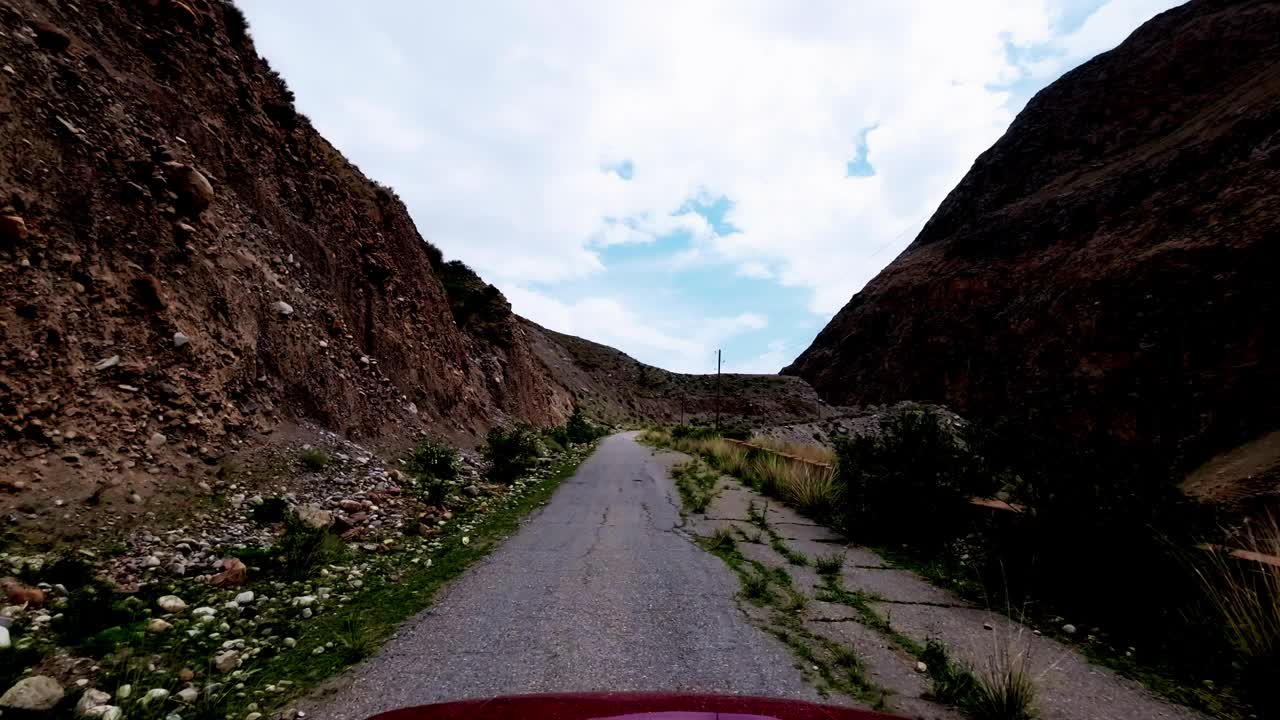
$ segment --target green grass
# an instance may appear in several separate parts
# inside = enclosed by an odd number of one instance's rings
[[[808,558],[802,553],[793,550],[786,545],[784,539],[775,531],[770,528],[767,531],[770,538],[770,546],[790,564],[796,566],[807,566],[809,562]]]
[[[563,480],[571,475],[590,450],[565,457],[546,478],[526,487],[523,493],[478,519],[478,524],[469,531],[461,531],[461,522],[450,523],[447,530],[435,538],[444,544],[433,556],[430,566],[406,564],[393,577],[391,572],[367,572],[362,592],[352,596],[343,613],[322,613],[310,621],[305,635],[299,637],[297,649],[255,662],[251,668],[261,685],[290,680],[289,691],[271,697],[270,706],[278,708],[317,683],[335,674],[351,663],[361,653],[327,652],[317,655],[311,652],[326,642],[351,633],[351,617],[360,618],[360,645],[379,647],[402,622],[428,606],[439,588],[466,570],[519,528],[521,520],[527,513],[547,501]],[[242,699],[236,698],[227,709],[236,715],[243,715]],[[470,536],[470,544],[463,545],[459,540],[464,533]],[[458,517],[459,522],[473,516],[469,512]]]
[[[715,489],[719,475],[705,466],[700,460],[695,459],[675,466],[672,470],[672,476],[685,509],[694,513],[704,514],[717,493]]]
[[[722,526],[716,528],[709,540],[710,548],[714,550],[731,550],[735,549],[736,545],[735,537],[732,529],[726,526]]]

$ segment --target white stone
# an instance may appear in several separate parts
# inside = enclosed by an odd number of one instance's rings
[[[123,684],[117,690],[117,697],[122,700],[129,698],[132,694],[132,684]]]
[[[169,697],[169,690],[162,688],[155,688],[148,691],[138,702],[144,707],[156,702],[162,702]]]
[[[235,602],[240,605],[246,605],[251,603],[255,600],[255,595],[253,591],[244,591],[235,596]]]
[[[1065,633],[1069,635],[1075,633],[1078,629],[1072,624],[1068,623],[1063,625],[1061,629]]]
[[[181,332],[175,332],[173,336],[173,343],[176,348],[180,348],[186,345],[190,342],[190,337]]]
[[[187,604],[179,597],[175,595],[167,595],[158,599],[157,603],[160,608],[166,612],[171,613],[179,613],[187,608]]]
[[[278,315],[286,317],[292,315],[295,309],[291,305],[284,301],[277,301],[270,306]]]
[[[85,690],[80,699],[76,705],[76,714],[82,716],[88,716],[91,709],[106,705],[111,699],[111,695],[104,691],[91,688]]]
[[[159,634],[168,631],[173,627],[172,624],[160,618],[153,618],[147,623],[146,628],[147,632]]]
[[[194,703],[199,696],[199,692],[196,688],[188,687],[177,692],[175,696],[180,701],[189,704]]]
[[[192,611],[193,617],[201,618],[206,617],[211,617],[217,614],[214,608],[207,606],[201,606]]]
[[[85,712],[84,717],[96,720],[122,720],[123,716],[123,712],[120,707],[113,705],[101,705],[89,709]]]

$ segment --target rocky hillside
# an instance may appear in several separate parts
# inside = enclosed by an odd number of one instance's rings
[[[319,430],[335,431],[392,457],[422,432],[470,445],[494,425],[518,420],[545,426],[564,421],[576,400],[603,391],[609,416],[674,415],[672,399],[626,398],[638,386],[613,384],[603,367],[566,367],[560,360],[582,341],[545,332],[515,317],[500,291],[423,240],[394,191],[367,178],[330,145],[296,109],[284,80],[257,55],[242,13],[221,0],[73,4],[40,0],[0,0],[0,295],[0,487],[0,511],[23,528],[37,522],[53,530],[113,523],[86,519],[100,508],[135,516],[158,510],[152,501],[209,484],[269,445],[306,443]],[[805,390],[797,406],[811,409],[817,400],[802,382],[758,381],[785,394]]]
[[[1275,428],[1280,409],[1280,337],[1274,332],[1280,304],[1280,71],[1280,2],[1197,0],[1153,18],[1120,46],[1070,72],[1034,97],[1001,140],[982,155],[908,248],[844,307],[802,355],[782,372],[809,380],[829,403],[881,403],[907,399],[944,403],[966,416],[1012,416],[1081,438],[1097,433],[1158,448],[1177,461],[1192,462]]]
[[[713,418],[716,412],[717,380],[714,375],[695,375],[675,373],[644,364],[613,348],[543,328],[528,320],[522,320],[525,333],[534,352],[556,380],[575,396],[590,415],[610,422],[623,423],[639,421],[677,422]],[[832,413],[807,383],[797,378],[774,375],[723,374],[720,379],[720,410],[725,421],[744,421],[754,424],[775,424],[799,419],[816,420]]]

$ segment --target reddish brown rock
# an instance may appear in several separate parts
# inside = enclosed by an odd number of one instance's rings
[[[4,593],[8,603],[16,605],[29,605],[35,607],[43,606],[45,598],[44,592],[40,589],[29,586],[12,577],[0,578],[0,592]]]
[[[219,587],[234,587],[242,585],[247,581],[247,568],[243,562],[236,558],[227,558],[221,561],[223,571],[210,578],[210,584]]]
[[[1280,273],[1280,72],[1280,4],[1199,0],[1160,14],[1118,47],[1073,70],[1034,97],[995,146],[982,154],[908,248],[846,305],[786,372],[809,380],[828,402],[843,404],[888,403],[906,399],[944,403],[965,415],[1014,417],[1062,435],[1083,438],[1096,433],[1164,451],[1165,456],[1191,462],[1273,428],[1280,411]]]
[[[28,236],[28,230],[23,218],[19,216],[5,213],[7,214],[0,214],[0,246],[11,246],[25,240]]]

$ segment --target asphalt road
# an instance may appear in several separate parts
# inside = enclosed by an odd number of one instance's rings
[[[634,441],[634,433],[611,436],[514,536],[439,594],[433,606],[406,624],[378,655],[352,670],[335,684],[336,692],[306,705],[312,716],[329,720],[361,720],[383,710],[441,701],[535,692],[623,690],[695,691],[817,699],[813,688],[803,683],[790,650],[749,623],[734,601],[738,580],[721,561],[693,544],[679,529],[678,501],[665,461]]]

